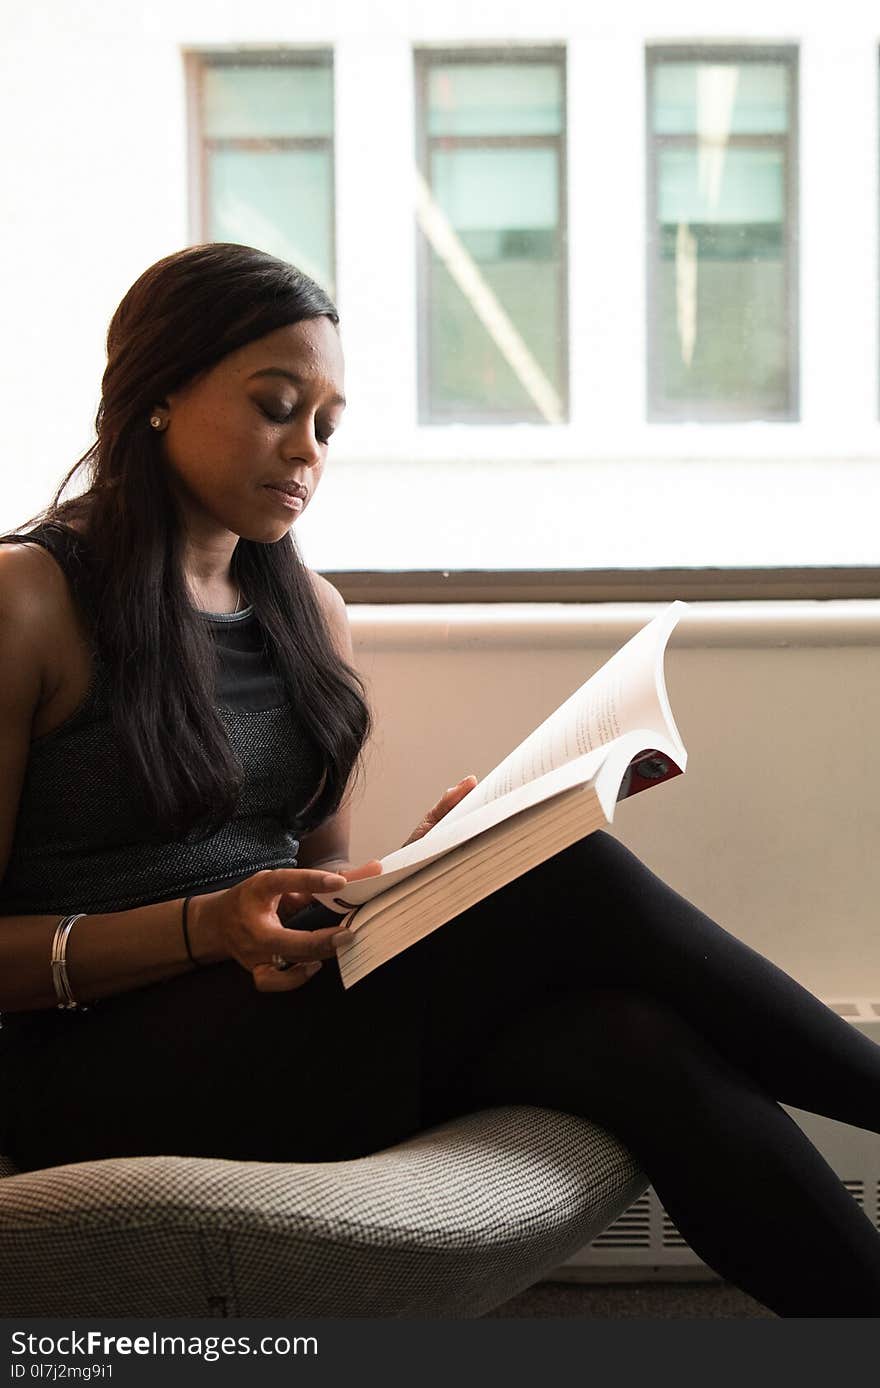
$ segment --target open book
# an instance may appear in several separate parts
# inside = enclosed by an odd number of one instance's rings
[[[546,719],[423,837],[383,858],[381,875],[350,883],[343,894],[323,894],[316,899],[343,915],[352,935],[336,952],[345,988],[488,895],[595,830],[612,822],[617,802],[684,772],[688,756],[674,723],[665,686],[663,664],[668,638],[687,606],[676,600],[640,631]]]

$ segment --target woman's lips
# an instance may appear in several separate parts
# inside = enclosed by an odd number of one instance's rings
[[[270,491],[280,504],[292,511],[299,512],[303,509],[304,503],[304,497],[299,494],[292,494],[285,491],[278,487],[267,484],[266,489]]]

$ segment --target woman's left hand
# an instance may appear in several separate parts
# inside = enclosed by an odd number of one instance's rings
[[[433,827],[477,785],[477,776],[470,774],[462,779],[457,785],[449,788],[438,801],[426,814],[415,830],[405,842],[404,846],[416,841],[429,831]]]

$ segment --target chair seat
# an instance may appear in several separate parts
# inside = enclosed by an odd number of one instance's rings
[[[511,1104],[459,1116],[382,1151],[355,1160],[314,1163],[245,1162],[169,1155],[99,1160],[19,1174],[6,1158],[0,1183],[0,1314],[7,1316],[290,1316],[476,1317],[501,1304],[552,1270],[608,1226],[649,1184],[627,1150],[613,1137],[592,1123],[557,1111]]]

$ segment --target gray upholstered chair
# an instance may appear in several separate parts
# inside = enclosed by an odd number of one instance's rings
[[[92,1161],[18,1174],[9,1159],[0,1160],[0,1316],[290,1316],[479,1317],[547,1274],[610,1224],[649,1184],[623,1146],[598,1126],[559,1112],[527,1106],[503,1106],[463,1115],[363,1159],[315,1164],[247,1162],[168,1155]]]

